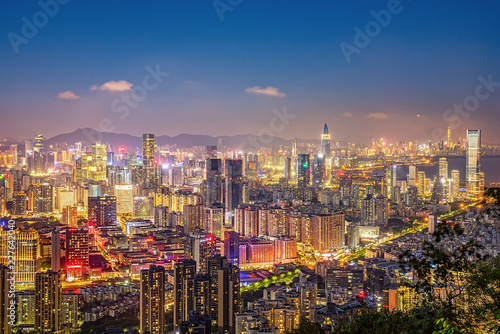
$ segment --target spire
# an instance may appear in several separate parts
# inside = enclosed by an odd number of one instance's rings
[[[325,123],[324,127],[323,134],[329,134],[329,132],[327,124]]]

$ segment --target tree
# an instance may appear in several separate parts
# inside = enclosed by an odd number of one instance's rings
[[[322,328],[320,324],[316,322],[312,322],[309,320],[305,320],[300,322],[298,326],[290,330],[286,331],[286,334],[326,334],[325,330]]]

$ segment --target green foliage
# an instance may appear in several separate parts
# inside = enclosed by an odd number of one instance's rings
[[[105,316],[97,321],[89,322],[84,322],[79,329],[83,332],[92,332],[101,333],[110,328],[124,328],[139,327],[140,323],[137,310],[135,311],[127,311],[118,315],[117,317]]]
[[[298,326],[292,329],[285,332],[285,334],[326,334],[325,330],[322,328],[320,324],[316,322],[312,322],[308,320],[305,320],[300,322]]]

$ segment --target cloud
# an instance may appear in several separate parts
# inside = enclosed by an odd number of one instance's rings
[[[76,100],[80,98],[80,97],[76,95],[76,94],[71,91],[67,90],[69,91],[59,92],[58,95],[57,95],[59,99],[68,100]]]
[[[370,113],[365,117],[369,118],[382,119],[387,119],[389,115],[381,112],[377,112],[375,113]]]
[[[279,89],[271,86],[265,87],[267,88],[262,88],[259,86],[254,86],[256,87],[247,88],[245,91],[248,93],[259,95],[263,95],[275,97],[282,97],[286,96],[286,94],[282,92],[279,91]]]
[[[343,116],[346,117],[353,117],[353,114],[349,112],[344,112]]]
[[[119,80],[121,81],[109,81],[99,86],[100,85],[95,85],[91,86],[90,90],[97,90],[106,91],[117,92],[130,91],[132,88],[133,84],[128,82],[124,80]]]

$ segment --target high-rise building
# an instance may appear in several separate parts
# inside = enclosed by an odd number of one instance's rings
[[[424,171],[418,171],[417,176],[417,185],[418,195],[421,196],[425,196],[426,192],[426,175]]]
[[[300,154],[299,153],[297,162],[298,188],[303,190],[304,189],[308,186],[310,185],[310,161],[309,154]]]
[[[209,315],[214,323],[217,323],[218,315],[218,299],[219,283],[218,281],[219,277],[218,273],[220,269],[224,268],[228,261],[226,256],[223,257],[219,255],[217,255],[208,259],[208,274],[210,278],[210,300]]]
[[[174,329],[178,327],[180,323],[187,319],[183,316],[188,313],[189,309],[187,309],[183,299],[188,293],[193,293],[187,290],[187,286],[185,283],[186,280],[194,278],[196,274],[196,261],[192,260],[183,260],[174,264],[174,320],[173,318]]]
[[[29,206],[32,211],[38,213],[48,213],[52,212],[53,208],[53,189],[52,185],[38,183],[31,186]]]
[[[219,285],[218,294],[218,333],[221,334],[227,333],[234,334],[236,329],[236,324],[235,322],[236,316],[240,311],[240,271],[238,267],[228,262],[224,267],[218,270],[218,287]]]
[[[66,255],[67,277],[71,279],[81,277],[87,271],[89,264],[89,234],[87,229],[83,228],[75,229],[77,228],[69,228],[66,233]]]
[[[459,170],[452,170],[451,172],[451,176],[449,190],[450,197],[454,199],[458,198],[459,194],[460,178],[460,174]]]
[[[226,159],[224,167],[225,189],[225,203],[226,213],[233,212],[236,207],[243,202],[243,187],[242,160],[236,159]]]
[[[53,333],[61,329],[62,321],[61,309],[62,299],[62,284],[59,273],[50,271],[42,273],[37,273],[35,279],[35,331],[46,333]]]
[[[225,217],[225,213],[223,204],[219,203],[215,203],[206,208],[207,225],[208,232],[220,239],[223,239],[223,229]]]
[[[448,162],[446,158],[442,156],[439,160],[439,181],[441,186],[442,194],[443,198],[445,198],[447,193],[448,193]]]
[[[151,167],[154,165],[155,157],[155,135],[153,134],[143,134],[142,139],[142,162],[143,166],[146,166]]]
[[[284,163],[284,177],[287,179],[291,179],[292,177],[292,158],[290,157],[286,157]]]
[[[140,329],[141,333],[145,333],[149,331],[152,334],[160,334],[164,333],[165,307],[165,284],[166,280],[164,267],[151,265],[149,269],[141,271],[140,280]]]
[[[465,178],[468,196],[472,199],[477,199],[482,196],[483,192],[484,183],[483,176],[480,169],[481,140],[481,130],[467,130],[467,140],[466,163],[466,173]]]
[[[384,194],[387,198],[392,199],[393,191],[393,190],[396,185],[397,166],[389,166],[385,167],[385,185]]]
[[[341,213],[337,212],[332,214],[318,215],[313,217],[311,229],[312,229],[312,246],[316,251],[323,252],[343,248],[345,245],[345,216]]]
[[[10,269],[6,266],[0,264],[0,334],[8,334],[12,333],[13,324],[15,319],[10,318],[11,310],[8,308],[12,308],[15,313],[15,305],[11,305],[9,296],[10,288],[10,278],[11,280]]]
[[[225,231],[224,234],[224,256],[226,256],[227,257],[229,262],[233,264],[238,266],[239,264],[239,233],[232,231]]]
[[[51,257],[51,270],[55,272],[59,272],[61,268],[60,261],[61,263],[61,245],[60,232],[56,230],[52,232],[51,237],[51,250],[52,248]]]
[[[326,123],[325,123],[323,131],[321,138],[321,154],[327,159],[328,159],[332,156],[331,155],[330,136],[328,128]]]
[[[384,225],[388,224],[388,214],[389,208],[388,199],[380,194],[376,196],[369,195],[361,201],[361,218],[362,222],[369,226]]]
[[[13,271],[15,278],[16,284],[23,284],[27,286],[33,286],[35,279],[35,275],[40,269],[41,260],[40,249],[39,235],[37,231],[33,229],[26,230],[17,228],[15,231],[15,267]],[[5,265],[9,265],[9,258],[7,250],[10,250],[9,235],[10,235],[7,230],[0,228],[0,250],[4,250],[0,252],[0,264]]]
[[[418,170],[416,166],[409,166],[409,172],[407,178],[407,182],[408,186],[415,186],[416,188],[417,180],[417,174]]]
[[[78,207],[76,206],[64,206],[66,207],[62,207],[62,216],[61,223],[66,225],[70,227],[75,227],[77,226],[78,216]]]
[[[208,269],[207,264],[207,259],[215,255],[215,240],[214,236],[201,230],[199,230],[192,233],[184,238],[184,259],[193,259],[196,263],[196,271],[201,273],[206,274]]]
[[[221,159],[210,158],[206,160],[206,204],[209,205],[222,202],[222,179],[223,181],[222,172],[222,168]]]
[[[188,234],[200,229],[204,229],[205,219],[205,206],[202,204],[195,205],[183,205],[183,210],[184,234]]]
[[[107,155],[107,151],[106,153],[107,148],[106,144],[101,144],[97,143],[92,145],[92,164],[89,169],[90,179],[97,181],[105,181],[106,179]]]
[[[26,291],[21,291],[17,293],[16,300],[17,313],[16,324],[19,326],[33,327],[35,324],[35,291],[31,290],[24,290]]]
[[[88,197],[88,221],[96,226],[102,226],[113,225],[116,223],[117,207],[117,198],[114,196],[108,196],[104,197]]]
[[[39,153],[43,152],[43,142],[44,138],[42,134],[38,134],[35,137],[34,141],[33,139],[33,146],[34,152],[39,152]]]
[[[73,291],[62,294],[62,306],[61,313],[62,319],[61,321],[63,325],[69,325],[70,328],[76,329],[79,327],[78,324],[79,300],[79,295]]]
[[[133,214],[134,208],[133,185],[129,184],[119,184],[115,185],[116,209],[116,214]]]
[[[318,188],[322,188],[323,186],[325,170],[325,155],[321,154],[322,155],[316,155],[314,156],[313,169],[313,174],[312,183],[313,187]]]

